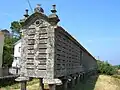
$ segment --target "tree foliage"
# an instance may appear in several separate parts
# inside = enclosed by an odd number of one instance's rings
[[[14,37],[20,39],[21,37],[20,30],[22,26],[21,25],[18,21],[13,21],[11,24],[10,30],[11,28],[13,36]]]
[[[4,44],[3,51],[3,67],[11,67],[13,61],[14,47],[14,43],[18,41],[21,37],[19,36],[21,36],[20,33],[21,26],[18,21],[14,21],[11,23],[11,27],[10,27],[12,31],[12,35],[8,36],[5,36]]]
[[[117,68],[116,68],[107,62],[102,61],[98,60],[97,59],[98,68],[98,72],[102,74],[111,75],[118,73],[117,72]]]
[[[118,69],[120,69],[120,65],[115,65],[114,67]]]
[[[5,37],[3,51],[3,67],[10,67],[12,63],[13,59],[13,45],[12,38],[10,37]]]

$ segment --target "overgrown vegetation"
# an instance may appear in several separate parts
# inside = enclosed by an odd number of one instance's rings
[[[116,67],[108,63],[108,62],[97,60],[98,68],[98,73],[108,75],[114,75],[118,73],[118,67]]]

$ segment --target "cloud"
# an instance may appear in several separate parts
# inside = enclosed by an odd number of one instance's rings
[[[9,13],[4,12],[0,14],[2,16],[12,17],[13,16]]]

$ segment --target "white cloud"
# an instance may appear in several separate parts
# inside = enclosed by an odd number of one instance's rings
[[[87,40],[87,42],[91,43],[92,42],[94,41],[92,40]]]
[[[11,17],[13,16],[9,13],[4,12],[0,14],[0,15],[6,17],[4,16]]]

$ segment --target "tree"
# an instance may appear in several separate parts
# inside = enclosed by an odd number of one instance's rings
[[[98,68],[98,72],[102,74],[111,75],[116,74],[117,73],[117,69],[113,66],[107,62],[102,61],[98,60],[97,59]]]
[[[13,21],[11,24],[10,30],[11,28],[13,36],[14,37],[20,39],[21,37],[20,30],[22,26],[21,25],[18,21]]]
[[[20,39],[21,39],[20,31],[21,27],[20,23],[18,21],[14,21],[11,23],[11,27],[10,27],[12,31],[12,35],[5,35],[4,45],[3,50],[3,67],[11,67],[13,61],[14,47],[14,43],[18,41]],[[9,32],[8,30],[4,30],[2,31]]]
[[[3,51],[3,67],[10,67],[12,63],[13,59],[13,44],[12,37],[5,36],[4,44]]]

